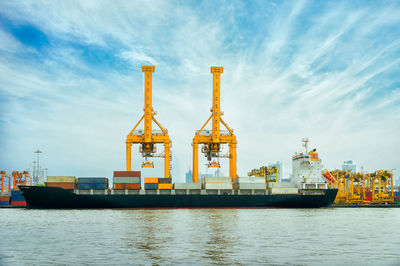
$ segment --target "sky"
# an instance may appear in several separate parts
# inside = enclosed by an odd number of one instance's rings
[[[141,1],[28,1],[2,0],[0,4],[0,169],[8,172],[28,169],[36,159],[35,150],[41,149],[40,165],[48,169],[48,175],[101,176],[111,177],[113,170],[125,170],[125,138],[143,114],[143,80],[142,65],[154,65],[153,82],[153,108],[157,112],[156,119],[167,129],[172,142],[172,176],[176,182],[183,181],[186,172],[192,168],[192,138],[209,116],[212,103],[212,81],[211,66],[221,66],[225,69],[221,77],[221,106],[224,121],[233,129],[238,141],[237,150],[238,176],[244,176],[251,170],[275,161],[283,162],[283,177],[291,174],[291,156],[302,151],[301,138],[310,138],[309,148],[316,148],[325,168],[332,170],[340,168],[344,160],[351,160],[365,171],[392,169],[397,177],[400,169],[400,1]],[[163,176],[163,160],[154,158],[155,169],[143,169],[142,176]],[[139,146],[133,146],[133,170],[140,170],[142,160],[137,151]],[[229,159],[221,159],[221,172],[228,175]],[[206,159],[200,154],[200,172],[214,172],[205,167]]]

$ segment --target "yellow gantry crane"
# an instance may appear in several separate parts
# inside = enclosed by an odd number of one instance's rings
[[[248,176],[263,177],[264,177],[266,182],[278,182],[278,168],[276,167],[269,167],[263,166],[258,169],[254,169],[250,172],[248,172]],[[275,179],[272,179],[273,175],[275,175]]]
[[[193,139],[193,182],[198,184],[198,176],[199,172],[198,165],[198,144],[204,144],[201,151],[204,153],[208,161],[208,167],[220,167],[219,161],[215,161],[214,158],[229,158],[229,176],[233,179],[237,177],[237,167],[236,163],[237,159],[236,154],[236,147],[237,141],[232,129],[225,123],[221,117],[223,114],[220,109],[220,77],[223,72],[223,67],[211,67],[211,72],[213,75],[213,104],[211,110],[211,115],[201,128],[201,129],[197,131]],[[229,144],[229,152],[226,156],[220,154],[222,148],[221,144]],[[212,128],[211,132],[204,129],[212,118]],[[228,131],[220,130],[220,126],[221,122]]]
[[[148,161],[150,157],[164,157],[164,178],[170,178],[170,159],[171,161],[170,148],[171,142],[168,135],[168,131],[155,119],[156,112],[152,109],[152,74],[155,70],[155,66],[142,66],[142,73],[143,71],[145,76],[144,85],[144,114],[127,136],[126,141],[126,167],[127,171],[132,171],[131,162],[131,158],[132,144],[141,144],[139,150],[144,160],[142,164],[142,168],[150,167],[153,168],[154,166],[153,162]],[[156,144],[160,144],[158,143],[164,144],[164,153],[156,155]],[[144,119],[144,130],[136,130],[136,129]],[[153,120],[160,129],[161,130],[153,130],[152,126]]]

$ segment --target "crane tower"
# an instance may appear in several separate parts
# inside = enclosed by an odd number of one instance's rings
[[[220,167],[219,161],[215,161],[214,158],[220,158],[222,157],[229,158],[229,175],[232,179],[237,177],[237,167],[236,163],[237,159],[236,154],[236,143],[237,145],[236,137],[233,133],[233,129],[228,126],[221,117],[223,114],[220,109],[220,76],[223,72],[223,67],[211,67],[211,72],[213,75],[213,104],[211,110],[211,115],[202,127],[196,133],[193,139],[193,182],[198,184],[198,145],[203,143],[202,151],[208,159],[208,167]],[[220,154],[222,148],[221,144],[229,144],[229,152],[226,156]],[[205,127],[212,118],[212,131],[204,130]],[[220,130],[220,124],[222,123],[226,130]]]
[[[142,168],[150,167],[154,167],[154,163],[149,161],[149,158],[154,157],[160,157],[164,158],[164,178],[170,178],[170,162],[171,158],[170,153],[170,146],[171,142],[169,138],[167,129],[163,128],[159,122],[155,118],[156,113],[152,107],[152,74],[155,70],[155,66],[142,66],[142,73],[143,71],[145,76],[144,85],[144,114],[127,136],[126,141],[126,167],[127,171],[131,171],[131,158],[132,144],[140,144],[139,150],[144,160],[142,164]],[[156,155],[156,144],[160,144],[158,143],[164,144],[164,153]],[[144,130],[137,130],[137,128],[142,121],[144,119]],[[153,120],[160,130],[152,130]]]

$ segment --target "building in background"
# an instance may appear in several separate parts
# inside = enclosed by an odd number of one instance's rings
[[[347,169],[351,170],[351,172],[355,173],[356,171],[356,165],[352,163],[354,162],[351,160],[347,161],[344,161],[343,165],[342,166],[342,170],[347,170]]]
[[[185,173],[186,183],[193,183],[192,177],[193,175],[192,171],[189,169],[189,170],[186,174]]]
[[[281,182],[282,180],[282,163],[280,161],[276,161],[278,162],[268,164],[268,168],[273,167],[279,168],[278,169],[278,176],[276,180],[278,181],[276,182]],[[275,179],[275,174],[274,174],[270,177],[273,179]]]

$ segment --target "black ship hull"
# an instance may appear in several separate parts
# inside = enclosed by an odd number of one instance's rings
[[[27,203],[27,208],[46,209],[91,209],[95,208],[99,209],[110,208],[316,208],[328,206],[332,204],[336,196],[338,189],[333,189],[324,190],[322,194],[316,195],[290,194],[262,195],[82,195],[76,194],[72,191],[54,187],[26,186],[20,186]]]

